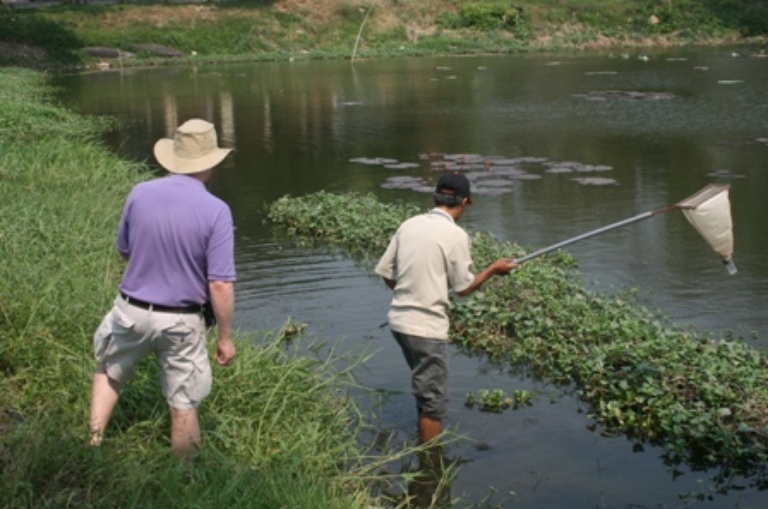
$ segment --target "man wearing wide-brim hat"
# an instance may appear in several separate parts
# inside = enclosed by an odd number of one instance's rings
[[[188,460],[201,445],[197,408],[210,391],[212,379],[206,344],[206,303],[212,308],[212,317],[207,323],[217,323],[218,335],[215,361],[221,365],[229,365],[236,354],[231,335],[234,300],[235,265],[232,214],[226,203],[208,192],[206,185],[214,167],[221,163],[232,149],[218,147],[216,132],[212,123],[193,118],[177,128],[173,139],[160,139],[154,147],[155,158],[171,175],[137,184],[128,196],[119,225],[116,242],[119,253],[128,262],[114,303],[94,335],[94,351],[98,364],[93,379],[90,418],[90,444],[100,446],[107,425],[118,400],[121,386],[133,377],[137,363],[149,353],[155,353],[160,366],[162,390],[171,411],[171,449],[177,455]]]

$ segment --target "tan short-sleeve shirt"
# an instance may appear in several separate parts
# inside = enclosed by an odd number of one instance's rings
[[[449,290],[459,292],[467,288],[473,281],[475,277],[471,270],[470,241],[469,235],[455,223],[452,217],[440,209],[434,209],[430,212],[410,218],[400,226],[374,271],[381,277],[395,281],[394,295],[388,315],[390,327],[397,332],[436,339],[447,339],[449,327],[448,310],[450,305]]]

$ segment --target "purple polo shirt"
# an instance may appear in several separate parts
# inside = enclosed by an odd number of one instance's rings
[[[208,281],[235,281],[233,223],[230,209],[223,201],[208,192],[203,183],[194,178],[183,175],[172,175],[136,185],[128,196],[119,226],[117,237],[117,249],[129,262],[120,285],[120,291],[131,297],[148,302],[168,306],[185,306],[205,303],[208,299]]]

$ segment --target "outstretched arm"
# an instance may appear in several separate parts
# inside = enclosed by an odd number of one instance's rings
[[[495,275],[505,275],[519,266],[513,260],[506,258],[500,258],[491,264],[478,274],[476,274],[474,279],[470,285],[464,289],[455,293],[462,297],[467,296],[478,289],[489,279]]]

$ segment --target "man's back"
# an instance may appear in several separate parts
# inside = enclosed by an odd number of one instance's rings
[[[393,299],[389,314],[390,327],[400,332],[439,339],[447,339],[448,323],[449,289],[460,291],[473,281],[474,276],[471,272],[471,260],[469,254],[469,238],[465,231],[455,224],[449,215],[437,208],[428,213],[413,217],[402,224],[376,270],[378,274],[396,281]]]
[[[230,210],[224,202],[207,192],[203,183],[186,175],[174,175],[138,184],[128,197],[118,233],[117,243],[119,252],[130,260],[119,290],[136,299],[171,306],[184,306],[206,302],[208,280],[212,278],[227,281],[234,280],[232,220]]]

